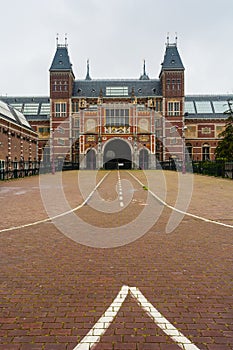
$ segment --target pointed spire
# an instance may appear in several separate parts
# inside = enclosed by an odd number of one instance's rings
[[[144,60],[143,73],[143,75],[146,75],[145,62],[145,58]]]
[[[169,35],[169,31],[167,34],[167,42],[166,44],[168,47],[169,43],[169,38],[170,40]]]
[[[89,71],[89,58],[87,61],[87,72],[85,80],[91,80],[90,74]]]
[[[143,73],[140,77],[139,80],[149,80],[149,78],[147,74],[146,73],[146,69],[145,58],[143,61]]]

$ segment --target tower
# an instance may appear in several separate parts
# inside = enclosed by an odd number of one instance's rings
[[[182,142],[184,134],[184,67],[177,48],[177,42],[170,44],[169,41],[166,45],[166,49],[160,75],[160,77],[163,99],[164,133],[163,143],[164,149],[164,160],[171,158],[177,158],[182,159],[183,155],[183,146]]]
[[[65,160],[69,161],[71,160],[72,144],[72,104],[72,96],[74,80],[75,79],[68,53],[68,48],[66,40],[64,45],[58,43],[58,38],[57,40],[57,48],[50,69],[50,109],[51,113],[50,118],[50,128],[51,150],[52,163],[56,162],[61,163]]]

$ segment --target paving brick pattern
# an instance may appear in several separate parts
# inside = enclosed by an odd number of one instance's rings
[[[172,210],[165,207],[157,223],[143,237],[125,246],[109,249],[97,249],[78,244],[65,236],[50,221],[31,227],[0,233],[0,349],[9,350],[72,350],[90,330],[109,306],[123,285],[136,286],[156,309],[201,350],[229,350],[233,348],[233,229],[201,221],[185,216],[180,225],[170,234],[165,234],[165,227]],[[122,307],[109,328],[94,349],[167,350],[179,350],[178,345],[162,332],[147,314],[140,308],[129,294]],[[46,214],[39,194],[39,176],[1,183],[0,192],[1,217],[0,228],[15,226],[45,218]],[[198,176],[194,176],[194,189],[189,212],[216,220],[232,223],[232,181]],[[132,180],[135,190],[133,203],[117,215],[100,213],[86,205],[77,214],[90,223],[104,227],[116,226],[135,218],[142,209],[148,193]],[[64,191],[71,206],[75,207],[82,202],[82,196],[77,188],[77,172],[68,172],[63,175]],[[115,189],[117,173],[113,171],[99,189],[100,194],[108,201],[117,197]],[[168,190],[167,201],[173,204],[177,195],[176,180],[176,173],[165,172]],[[121,178],[131,178],[126,172],[121,171]],[[143,174],[135,172],[133,173],[145,181]],[[100,171],[99,178],[104,175]]]

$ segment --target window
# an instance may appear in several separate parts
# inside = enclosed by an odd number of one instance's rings
[[[129,109],[106,109],[106,125],[109,126],[120,126],[129,125]]]
[[[179,79],[177,79],[177,90],[180,90],[181,88],[181,80]]]
[[[172,79],[172,90],[176,89],[175,88],[175,79]]]
[[[158,100],[156,100],[156,109],[155,107],[156,112],[162,111],[162,102]]]
[[[49,136],[50,130],[50,128],[48,127],[39,127],[38,129],[38,133],[42,136]]]
[[[176,116],[180,114],[180,102],[168,102],[168,115],[171,116]]]
[[[204,144],[202,147],[202,160],[205,161],[210,159],[210,146],[208,144]]]
[[[79,110],[79,103],[77,102],[73,102],[72,105],[72,111],[73,113],[77,113]]]
[[[65,117],[66,115],[66,103],[55,103],[55,116],[58,117]]]
[[[0,160],[0,169],[5,169],[5,161],[4,160]]]
[[[56,81],[56,79],[53,83],[53,91],[68,91],[68,85],[67,81]]]
[[[186,146],[185,154],[186,158],[186,162],[187,161],[192,159],[192,145],[191,143],[187,143]]]

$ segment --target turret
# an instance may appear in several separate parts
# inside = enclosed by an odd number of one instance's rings
[[[160,78],[162,86],[162,92],[164,97],[184,97],[184,67],[177,48],[177,43],[170,44],[169,41],[166,46],[166,49],[162,66],[160,74]]]
[[[50,68],[50,97],[55,99],[64,98],[71,98],[72,95],[74,79],[75,79],[70,60],[68,53],[67,42],[63,45],[57,43],[57,49]]]
[[[175,43],[169,43],[169,37],[168,40],[160,74],[160,78],[163,98],[163,114],[165,118],[164,129],[164,139],[163,143],[164,151],[164,161],[170,157],[175,158],[183,159],[184,155],[183,154],[182,141],[184,126],[184,66],[180,57],[177,46],[177,37]]]

